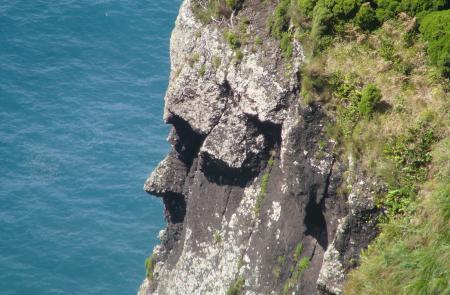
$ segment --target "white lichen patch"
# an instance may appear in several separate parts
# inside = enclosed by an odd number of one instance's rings
[[[279,220],[281,213],[281,206],[279,202],[273,202],[272,205],[271,210],[270,208],[269,215],[268,225],[269,229],[271,227],[273,223],[275,223]]]

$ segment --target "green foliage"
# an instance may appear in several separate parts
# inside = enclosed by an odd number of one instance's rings
[[[220,66],[221,65],[221,61],[220,57],[216,56],[214,56],[212,60],[212,64],[214,68],[215,69],[217,70]]]
[[[282,50],[284,57],[287,59],[291,58],[293,53],[293,47],[291,34],[288,32],[283,32],[282,35],[282,37],[280,41],[280,46]]]
[[[205,75],[206,71],[206,67],[207,66],[203,65],[199,68],[198,73],[200,77],[203,77]]]
[[[226,293],[228,295],[238,295],[242,290],[245,284],[245,279],[241,276],[235,279],[235,280],[229,287]]]
[[[349,19],[354,16],[360,6],[361,6],[362,2],[361,0],[320,0],[319,3],[323,3],[323,5],[332,11],[334,17],[342,19]]]
[[[294,261],[299,261],[299,259],[303,251],[303,247],[302,243],[298,243],[296,247],[294,253]]]
[[[294,251],[293,259],[294,265],[291,269],[291,273],[289,278],[285,283],[282,290],[282,294],[285,295],[289,294],[291,290],[295,287],[303,272],[309,267],[310,263],[310,259],[306,257],[300,258],[303,250],[303,246],[300,242],[296,247]]]
[[[288,13],[291,0],[281,0],[277,6],[276,6],[273,17],[271,20],[270,25],[271,35],[278,39],[281,39],[283,33],[288,31],[290,22],[290,17]]]
[[[333,80],[333,95],[337,98],[338,102],[337,111],[337,119],[336,124],[338,129],[342,136],[350,138],[356,125],[360,121],[359,103],[361,99],[361,95],[360,88],[356,80],[356,78],[351,75],[346,75],[342,77],[338,74],[336,74]]]
[[[260,212],[262,203],[266,196],[268,183],[270,175],[270,171],[275,162],[274,161],[273,157],[271,157],[268,162],[268,170],[263,174],[262,178],[260,191],[257,196],[255,204],[254,211],[256,216],[259,217]]]
[[[322,43],[322,37],[327,34],[331,33],[332,30],[333,18],[334,17],[332,11],[320,1],[316,5],[313,11],[313,19],[311,33],[311,37],[313,41],[319,45],[316,45],[317,48],[321,47]]]
[[[245,0],[208,0],[204,1],[200,0],[193,0],[191,6],[193,12],[197,19],[198,19],[204,24],[210,23],[213,18],[229,18],[233,11],[239,11],[243,6]]]
[[[281,275],[281,271],[286,261],[286,257],[284,255],[277,257],[277,263],[273,270],[273,274],[276,282],[278,281]]]
[[[431,126],[425,121],[421,121],[407,130],[403,135],[389,139],[385,146],[384,150],[385,156],[393,162],[396,169],[393,176],[387,179],[389,186],[389,192],[381,201],[381,205],[385,208],[388,218],[392,218],[398,214],[403,214],[407,213],[412,209],[411,205],[418,190],[419,185],[426,180],[428,171],[428,166],[431,161],[431,146],[437,139]]]
[[[244,55],[242,51],[242,50],[239,49],[235,51],[235,60],[236,62],[240,62],[243,59]]]
[[[373,112],[376,105],[380,101],[382,96],[380,90],[376,85],[372,84],[367,84],[363,89],[361,95],[361,99],[358,104],[358,108],[361,115],[367,118],[371,117]]]
[[[145,262],[146,272],[146,276],[150,281],[153,280],[153,276],[155,265],[156,267],[156,257],[153,253],[152,255],[147,258],[146,258]]]
[[[432,0],[434,1],[426,0],[374,0],[377,6],[376,13],[378,19],[382,22],[395,17],[399,13],[403,11],[407,13],[412,16],[419,15],[423,15],[429,12],[438,10],[449,9],[450,3],[448,0]]]
[[[430,61],[438,67],[442,74],[446,77],[450,77],[450,10],[446,10],[444,11],[434,12],[427,15],[422,21],[420,25],[420,31],[423,37],[428,43],[428,50],[427,50]]]
[[[236,50],[240,48],[242,44],[240,38],[238,34],[232,31],[228,31],[224,33],[225,37],[232,50]]]
[[[190,67],[192,68],[194,65],[195,64],[200,60],[200,56],[199,53],[193,53],[188,59],[187,61]]]
[[[215,231],[213,235],[213,239],[216,244],[217,244],[221,243],[222,239],[222,236],[221,236],[219,231]]]
[[[378,27],[379,23],[376,14],[375,10],[369,5],[362,5],[359,9],[359,10],[354,19],[355,20],[355,24],[359,26],[360,28],[364,30],[369,31],[373,30]]]
[[[298,8],[301,14],[306,17],[311,18],[312,16],[313,11],[316,4],[317,0],[297,0],[297,2]]]
[[[433,192],[424,196],[416,206],[416,214],[403,216],[383,225],[381,233],[366,251],[362,253],[361,266],[356,270],[350,273],[343,292],[350,295],[369,294],[397,294],[401,295],[420,294],[450,294],[449,280],[450,272],[450,253],[449,249],[450,241],[450,183],[447,174],[447,179],[439,181],[435,180],[430,182],[428,186]]]
[[[263,42],[260,36],[256,36],[254,41],[255,45],[261,46],[263,43]]]

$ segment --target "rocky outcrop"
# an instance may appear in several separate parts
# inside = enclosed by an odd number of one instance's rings
[[[184,0],[171,38],[171,77],[165,100],[164,120],[173,126],[169,139],[173,149],[151,174],[144,187],[146,191],[163,199],[168,226],[160,235],[161,243],[153,250],[151,280],[146,278],[138,294],[226,294],[229,287],[238,282],[241,294],[317,294],[324,292],[339,294],[346,272],[353,266],[361,250],[375,234],[374,219],[375,213],[370,186],[361,173],[352,173],[355,185],[348,198],[341,191],[344,172],[352,166],[338,159],[334,154],[335,143],[324,136],[324,126],[329,120],[319,105],[304,106],[299,98],[299,68],[303,60],[301,45],[295,43],[294,58],[288,62],[283,58],[277,41],[268,35],[265,21],[273,11],[273,4],[252,0],[232,19],[204,25],[197,20],[192,12],[190,0]],[[223,36],[224,30],[232,30],[243,17],[250,21],[245,33],[248,39],[258,35],[265,41],[257,47],[250,39],[242,46],[243,58],[236,61],[235,53]]]

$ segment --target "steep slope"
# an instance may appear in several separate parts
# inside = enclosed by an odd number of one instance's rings
[[[350,157],[344,161],[336,157],[334,151],[336,142],[325,137],[325,125],[331,121],[319,104],[306,104],[300,97],[300,69],[304,61],[302,45],[293,39],[292,60],[287,61],[276,40],[267,33],[266,20],[274,12],[275,4],[249,0],[238,14],[233,13],[230,17],[204,24],[194,14],[192,1],[184,0],[171,38],[171,74],[170,83],[165,99],[165,121],[173,126],[168,140],[172,145],[172,151],[157,167],[145,184],[145,190],[163,199],[168,226],[160,235],[161,241],[147,262],[147,276],[140,289],[139,294],[290,294],[340,293],[345,275],[355,264],[362,248],[366,247],[377,233],[374,195],[384,189],[374,179],[364,176],[358,164]],[[350,192],[343,193],[340,187],[344,180],[352,186]]]

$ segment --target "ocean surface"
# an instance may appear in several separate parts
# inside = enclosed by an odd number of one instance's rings
[[[10,0],[0,2],[0,294],[134,294],[145,275],[144,261],[158,241],[157,234],[165,225],[161,201],[144,193],[142,187],[147,176],[168,151],[170,146],[164,141],[170,128],[162,123],[163,97],[168,83],[169,67],[169,39],[181,0],[120,1],[116,0]]]

